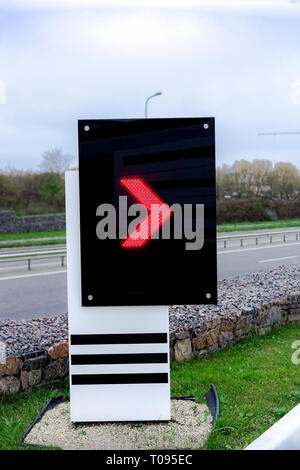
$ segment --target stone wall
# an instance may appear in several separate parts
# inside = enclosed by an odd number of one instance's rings
[[[186,329],[178,329],[170,334],[170,357],[179,362],[195,357],[204,357],[209,355],[211,351],[220,350],[229,344],[233,344],[244,338],[256,335],[264,335],[274,328],[285,326],[288,322],[300,322],[300,293],[272,302],[262,308],[245,309],[237,312],[229,318],[221,315],[211,320],[200,322],[198,327]],[[23,356],[10,356],[6,358],[6,364],[0,364],[0,393],[14,393],[18,391],[29,391],[35,386],[41,386],[58,380],[67,384],[69,367],[68,360],[69,345],[67,340],[56,344],[46,350],[27,354]]]
[[[68,373],[69,369],[68,356],[68,341],[56,344],[47,350],[27,354],[21,357],[15,356],[10,356],[6,358],[6,364],[0,364],[0,393],[15,393],[19,391],[29,391],[35,386],[41,386],[58,381],[68,383]]]
[[[15,211],[4,211],[0,213],[0,233],[18,233],[33,232],[48,231],[65,230],[66,223],[65,222],[65,214],[54,214],[40,215],[30,216],[16,217]]]
[[[199,357],[208,356],[211,351],[219,350],[229,344],[234,344],[244,338],[256,335],[263,335],[269,332],[273,328],[277,328],[285,325],[289,322],[300,322],[300,294],[296,294],[270,303],[259,309],[255,308],[251,308],[238,311],[230,318],[220,316],[209,321],[204,322],[197,327],[188,329],[178,329],[174,332],[170,334],[170,354],[171,358],[179,362],[189,359],[193,356]]]

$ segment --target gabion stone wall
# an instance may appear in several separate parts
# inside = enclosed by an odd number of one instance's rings
[[[170,334],[170,354],[172,358],[179,362],[190,358],[193,356],[201,357],[206,356],[212,351],[221,349],[228,344],[233,344],[244,338],[254,335],[263,335],[275,328],[283,326],[290,322],[300,321],[300,293],[274,301],[259,309],[257,308],[241,310],[230,317],[220,317],[204,322],[198,327],[186,329],[178,329],[174,332]]]
[[[33,232],[48,231],[65,230],[66,225],[65,220],[65,214],[54,214],[40,215],[30,216],[16,217],[15,212],[13,211],[4,211],[0,213],[0,233],[18,233]]]
[[[69,369],[68,356],[69,346],[67,340],[54,345],[47,350],[30,353],[23,356],[10,356],[6,358],[6,364],[0,364],[0,392],[5,393],[15,393],[21,390],[26,391],[30,390],[35,386],[40,386],[48,384],[55,381],[60,381],[66,384],[68,383],[68,373]]]
[[[300,293],[270,303],[264,307],[259,309],[254,308],[241,310],[230,317],[221,317],[204,321],[197,327],[184,330],[179,328],[175,331],[170,333],[170,357],[179,362],[190,359],[194,356],[199,357],[208,356],[211,351],[219,350],[229,344],[233,344],[244,338],[254,335],[264,335],[273,329],[283,326],[290,322],[300,322]],[[55,344],[47,349],[32,353],[28,353],[23,356],[10,356],[6,358],[6,363],[0,364],[0,393],[15,393],[19,391],[28,391],[37,386],[42,386],[58,380],[66,384],[68,383],[68,373],[69,369],[68,358],[69,345],[67,340]]]

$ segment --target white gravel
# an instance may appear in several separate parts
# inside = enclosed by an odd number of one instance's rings
[[[131,450],[164,449],[195,449],[203,447],[212,429],[211,422],[212,418],[207,405],[188,400],[171,400],[171,422],[149,423],[89,423],[75,424],[70,422],[70,404],[66,402],[59,404],[53,409],[46,412],[40,422],[36,424],[26,438],[24,443],[36,444],[44,446],[56,446],[66,450]]]

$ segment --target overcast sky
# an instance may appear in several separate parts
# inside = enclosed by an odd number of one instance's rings
[[[219,1],[159,0],[87,1],[79,0],[0,0],[0,111],[0,168],[11,166],[20,169],[37,169],[44,151],[56,147],[77,157],[77,119],[143,117],[145,99],[154,92],[162,91],[163,95],[149,101],[149,117],[214,116],[216,120],[217,164],[232,163],[237,159],[267,158],[273,161],[290,161],[300,167],[300,135],[276,136],[258,136],[258,132],[300,131],[300,3],[277,0],[232,2],[228,0]]]

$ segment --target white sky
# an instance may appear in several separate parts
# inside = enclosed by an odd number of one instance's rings
[[[250,1],[138,0],[109,1],[93,0],[0,0],[0,169],[10,165],[17,168],[37,168],[43,151],[57,146],[77,158],[77,118],[108,118],[143,117],[145,99],[151,94],[161,90],[164,94],[149,102],[149,117],[216,116],[217,164],[230,163],[237,159],[267,158],[273,161],[290,161],[299,166],[300,135],[271,137],[258,137],[259,132],[300,131],[300,3],[277,0]]]

